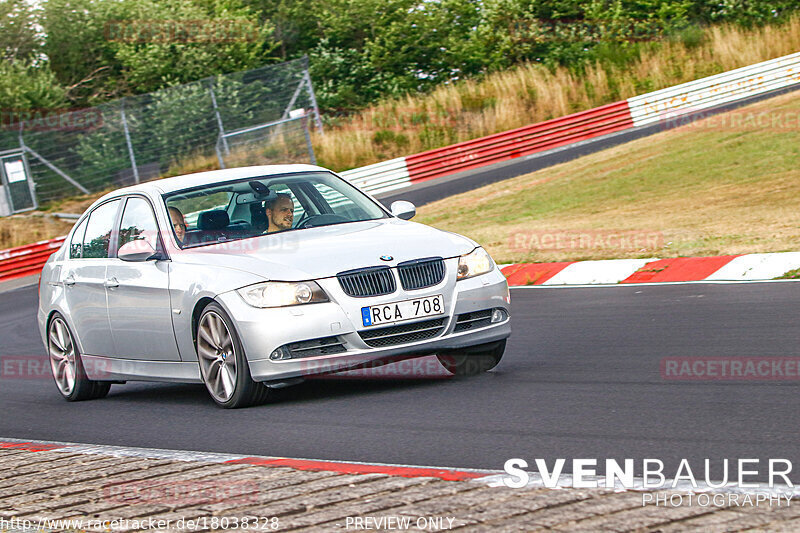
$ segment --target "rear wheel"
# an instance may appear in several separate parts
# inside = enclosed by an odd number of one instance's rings
[[[490,370],[497,366],[501,360],[506,346],[506,339],[486,344],[465,348],[461,350],[448,351],[437,354],[438,361],[452,374],[458,376],[473,376]]]
[[[196,345],[202,378],[212,398],[222,408],[240,408],[262,403],[268,397],[269,389],[265,386],[252,380],[244,351],[232,322],[222,307],[215,303],[211,303],[204,310],[198,322],[196,334]]]
[[[48,353],[53,378],[60,393],[67,401],[79,401],[102,398],[107,395],[112,383],[95,381],[88,379],[78,350],[72,334],[64,319],[60,314],[55,314],[48,327]]]

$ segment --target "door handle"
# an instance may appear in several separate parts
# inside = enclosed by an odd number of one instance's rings
[[[76,281],[73,275],[69,274],[63,281],[64,285],[70,287],[75,285]]]
[[[113,277],[111,278],[106,280],[104,284],[105,288],[115,288],[119,287],[119,283],[117,279]]]

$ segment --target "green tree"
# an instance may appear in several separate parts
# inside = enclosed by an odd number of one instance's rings
[[[35,8],[24,0],[4,0],[0,5],[0,53],[4,62],[20,62],[29,64],[36,60],[41,53],[42,45],[42,36],[36,32],[36,17]]]
[[[49,108],[62,107],[65,103],[65,91],[58,83],[50,69],[43,52],[43,36],[37,30],[37,13],[35,7],[24,0],[6,0],[0,4],[0,54],[2,58],[0,65],[0,108],[11,115],[16,110],[35,108]],[[9,121],[10,115],[3,120]]]
[[[103,0],[47,0],[44,6],[43,26],[47,35],[45,51],[51,59],[52,67],[61,83],[71,87],[71,97],[79,103],[91,103],[125,95],[145,93],[167,86],[188,82],[214,74],[251,69],[275,60],[271,55],[275,47],[270,24],[259,23],[254,13],[232,0],[165,0],[122,0],[118,2]]]
[[[27,66],[19,62],[2,62],[0,66],[0,109],[7,110],[17,110],[37,108],[57,108],[64,107],[66,103],[66,90],[59,85],[54,75],[49,69],[46,64],[38,66]]]

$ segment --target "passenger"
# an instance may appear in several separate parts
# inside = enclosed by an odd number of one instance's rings
[[[169,214],[175,233],[177,239],[179,244],[183,244],[186,232],[186,225],[184,217],[182,213],[178,208],[174,207],[169,207],[168,210]]]
[[[278,193],[276,197],[265,202],[265,210],[268,222],[268,227],[265,233],[270,233],[292,229],[294,206],[293,200],[290,195],[285,193]]]

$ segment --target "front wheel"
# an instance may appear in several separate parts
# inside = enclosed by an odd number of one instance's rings
[[[266,400],[269,390],[266,386],[252,380],[244,350],[231,320],[222,307],[215,303],[211,303],[204,310],[198,322],[196,334],[196,346],[202,378],[211,397],[222,408],[239,408],[258,404]]]
[[[503,340],[453,351],[442,352],[436,355],[439,361],[451,374],[457,376],[473,376],[490,370],[497,366],[501,360],[505,350],[507,340]]]
[[[48,353],[52,373],[56,385],[62,397],[68,401],[79,401],[102,398],[107,395],[112,383],[95,381],[88,379],[78,349],[71,332],[64,318],[59,314],[55,314],[48,327]]]

